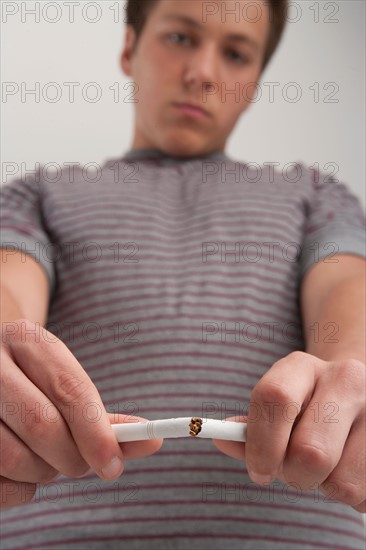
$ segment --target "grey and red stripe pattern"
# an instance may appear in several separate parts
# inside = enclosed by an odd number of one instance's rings
[[[79,168],[63,170],[57,182],[34,177],[15,181],[2,188],[2,245],[22,246],[42,264],[49,277],[51,302],[47,328],[65,342],[96,384],[107,410],[154,419],[188,415],[220,418],[245,414],[253,387],[274,362],[295,350],[305,350],[298,295],[301,280],[311,265],[338,251],[365,257],[365,215],[358,200],[346,185],[325,180],[325,176],[299,163],[286,173],[233,160],[221,151],[200,158],[182,159],[169,157],[156,150],[130,150],[123,158],[107,160],[94,183]],[[45,548],[214,549],[355,549],[364,548],[363,519],[356,511],[324,496],[317,488],[305,492],[277,481],[267,488],[251,483],[244,464],[220,453],[209,440],[187,439],[166,440],[160,451],[151,457],[126,462],[125,472],[118,481],[104,482],[93,474],[81,479],[65,478],[39,487],[32,504],[1,512],[1,549]]]

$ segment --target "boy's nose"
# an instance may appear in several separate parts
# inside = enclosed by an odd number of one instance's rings
[[[216,54],[214,50],[214,46],[207,46],[196,50],[188,60],[184,72],[184,79],[186,84],[195,85],[202,87],[202,84],[210,82],[217,82],[218,77],[217,72],[217,61]]]

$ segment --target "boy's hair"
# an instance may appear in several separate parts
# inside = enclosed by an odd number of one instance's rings
[[[262,73],[275,51],[281,39],[287,20],[288,0],[267,0],[265,2],[270,14],[270,28],[269,37],[262,66]],[[133,26],[136,36],[136,41],[134,49],[136,49],[140,37],[148,17],[152,10],[160,0],[127,0],[126,8],[126,24]]]

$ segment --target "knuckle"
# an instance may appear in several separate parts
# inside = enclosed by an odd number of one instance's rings
[[[253,399],[261,401],[266,402],[285,404],[293,400],[288,389],[280,384],[276,382],[272,381],[261,382],[263,383],[258,383],[253,392]]]
[[[293,452],[296,457],[298,462],[306,469],[314,469],[318,470],[329,469],[332,464],[332,460],[330,454],[326,450],[315,444],[299,444],[294,446]]]
[[[54,392],[58,401],[67,405],[73,403],[81,401],[87,397],[90,393],[90,387],[89,383],[73,373],[65,372],[61,372],[57,377],[54,388]]]
[[[336,484],[333,481],[332,485],[336,485],[337,490],[337,494],[335,496],[337,500],[345,503],[351,505],[357,505],[364,500],[365,495],[363,494],[362,485],[360,486],[344,481],[337,480]],[[324,484],[324,488],[326,491],[326,484]]]
[[[302,351],[296,350],[291,352],[290,353],[287,357],[292,360],[297,361],[302,361],[305,357],[307,360],[308,356],[309,355]]]

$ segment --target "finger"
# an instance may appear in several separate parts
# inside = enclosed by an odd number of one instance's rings
[[[69,476],[75,476],[83,474],[86,470],[88,465],[81,455],[66,423],[60,413],[44,394],[33,384],[10,358],[4,352],[2,362],[0,396],[2,405],[1,410],[1,418],[4,424],[35,454],[57,471]],[[7,472],[1,470],[1,474],[7,476]]]
[[[294,352],[274,364],[253,389],[251,397],[248,418],[246,440],[246,463],[249,475],[254,482],[261,483],[267,483],[274,480],[281,469],[295,419],[301,412],[302,407],[310,398],[315,384],[317,363],[323,362],[317,358],[301,352]]]
[[[0,476],[1,509],[4,509],[26,504],[31,501],[35,493],[37,488],[36,484],[21,482],[14,481],[6,478],[7,477]]]
[[[362,418],[357,418],[353,424],[343,450],[342,455],[337,465],[324,482],[320,486],[321,490],[332,499],[336,500],[349,505],[361,512],[366,512],[365,504],[366,492],[366,478],[365,465],[366,455],[365,444],[366,422],[364,417]]]
[[[38,456],[30,449],[2,422],[0,422],[0,439],[1,443],[0,450],[0,470],[2,475],[11,480],[32,483],[47,483],[57,475],[58,471],[52,467]]]
[[[363,405],[358,373],[360,366],[356,367],[353,372],[347,364],[343,365],[335,363],[326,366],[316,383],[314,392],[309,403],[291,437],[286,458],[283,465],[283,473],[286,479],[299,484],[301,488],[306,489],[310,488],[315,484],[321,485],[336,467],[342,456],[351,428]],[[359,449],[362,443],[360,438],[359,443]],[[350,472],[347,477],[349,480]]]
[[[217,448],[222,452],[227,455],[238,460],[245,461],[245,443],[233,441],[224,440],[216,439],[212,439],[212,441]],[[230,417],[225,419],[225,421],[247,422],[247,416],[243,416],[237,417]]]
[[[291,436],[283,466],[283,474],[287,482],[296,483],[303,489],[307,490],[325,481],[340,461],[350,430],[356,414],[355,407],[352,403],[352,398],[342,403],[342,398],[335,384],[331,385],[325,376],[317,384],[314,394]],[[351,475],[348,471],[347,479]]]
[[[161,447],[165,439],[160,438],[146,441],[142,441],[119,443],[125,459],[133,459],[146,457],[157,452]],[[142,417],[111,413],[107,413],[110,420],[111,424],[130,422],[147,422],[147,420]]]
[[[19,329],[14,331],[14,335],[9,339],[11,351],[15,358],[16,362],[28,377],[55,405],[64,418],[82,456],[89,466],[103,479],[114,479],[123,473],[123,453],[113,433],[108,416],[95,385],[74,356],[64,343],[39,325],[34,336],[35,324],[25,319],[18,325]]]

